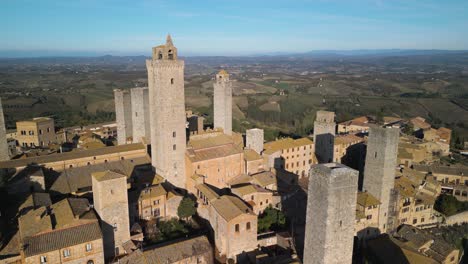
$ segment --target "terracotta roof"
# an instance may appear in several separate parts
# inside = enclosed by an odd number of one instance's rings
[[[308,138],[293,139],[291,138],[283,138],[285,139],[275,140],[277,141],[268,142],[264,144],[264,153],[269,154],[285,149],[304,146],[313,144],[312,140]]]
[[[233,144],[228,144],[230,145],[223,145],[204,149],[194,150],[195,151],[188,150],[189,154],[189,158],[194,162],[219,158],[224,157],[241,154],[243,150]]]
[[[212,205],[219,215],[223,218],[228,222],[237,217],[243,214],[251,214],[252,212],[251,210],[243,201],[236,197],[227,195],[223,195],[217,199],[212,202]]]
[[[25,238],[24,241],[24,252],[26,257],[37,255],[44,253],[85,243],[100,239],[102,239],[102,235],[99,223],[97,220],[92,222],[59,230]]]
[[[165,196],[167,193],[166,189],[160,184],[158,184],[156,185],[147,187],[142,190],[140,194],[138,199],[141,200],[158,197],[161,196]]]
[[[410,121],[413,125],[414,126],[421,129],[427,129],[431,128],[431,125],[429,123],[425,122],[425,119],[421,117],[416,117],[411,119],[410,120]]]
[[[53,119],[48,117],[37,117],[32,119],[19,121],[18,120],[17,124],[19,123],[23,123],[30,122],[37,123],[53,121]]]
[[[430,166],[426,165],[413,165],[413,168],[418,171],[427,172],[432,172],[432,174],[442,174],[455,175],[468,176],[468,166],[450,166],[434,165]]]
[[[251,149],[245,149],[244,152],[244,159],[247,161],[261,160],[262,158],[257,152]]]
[[[406,177],[403,176],[395,179],[395,189],[399,191],[400,195],[405,198],[414,197],[416,193],[416,184],[410,180]]]
[[[230,179],[227,183],[228,185],[233,186],[241,184],[245,184],[250,183],[251,179],[252,178],[248,175],[244,174],[242,174],[235,176],[236,177]]]
[[[340,125],[344,125],[348,126],[351,125],[356,126],[360,126],[367,127],[370,120],[369,117],[365,116],[360,116],[362,117],[358,117],[351,120],[345,121],[338,124]]]
[[[123,152],[138,150],[144,150],[147,148],[142,144],[137,143],[133,144],[130,144],[114,146],[87,150],[67,152],[29,158],[12,160],[0,162],[0,168],[11,168],[24,167],[30,164],[44,164],[49,163],[69,160],[88,157],[99,156]]]
[[[95,172],[91,174],[97,181],[104,181],[111,180],[119,178],[127,177],[127,176],[119,172],[109,170],[105,171]]]
[[[371,194],[367,192],[358,192],[357,197],[357,204],[358,204],[364,207],[380,205],[381,203],[378,199]]]
[[[205,184],[199,184],[194,187],[199,190],[210,202],[219,198],[219,195],[212,189],[207,185]]]
[[[262,187],[265,187],[269,185],[274,184],[276,185],[277,183],[276,175],[269,171],[265,171],[263,172],[262,172],[255,174],[252,175],[253,181]]]
[[[233,187],[231,189],[232,193],[235,194],[240,197],[251,194],[255,193],[264,192],[269,192],[269,191],[265,189],[255,185],[251,184],[246,184],[248,185],[244,185]]]
[[[355,143],[364,142],[364,139],[353,134],[349,134],[345,135],[339,135],[335,136],[334,143],[335,145],[350,144]]]

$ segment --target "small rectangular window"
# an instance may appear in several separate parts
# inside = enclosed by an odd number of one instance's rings
[[[176,144],[173,145],[173,150],[176,150]]]
[[[40,263],[47,263],[47,257],[45,256],[40,256]]]
[[[63,249],[63,256],[66,257],[70,257],[71,254],[69,249],[65,249],[64,251]]]
[[[86,245],[86,252],[88,252],[92,250],[92,245],[93,244],[89,243],[87,244]]]
[[[173,135],[174,139],[176,136],[176,132],[174,130]]]

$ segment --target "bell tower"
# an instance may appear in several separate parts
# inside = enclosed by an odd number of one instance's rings
[[[153,46],[152,53],[152,58],[146,61],[148,76],[148,81],[150,104],[151,143],[152,165],[155,172],[177,187],[181,188],[185,188],[185,166],[186,132],[185,101],[184,96],[184,61],[178,59],[177,49],[172,42],[172,38],[168,34],[165,45]]]

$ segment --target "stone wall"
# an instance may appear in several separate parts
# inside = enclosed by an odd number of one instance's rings
[[[230,135],[232,134],[232,83],[229,79],[229,75],[226,71],[222,71],[216,75],[216,79],[214,83],[214,120],[214,128],[219,128],[223,129],[224,133]]]
[[[340,264],[352,263],[355,218],[358,181],[358,171],[352,169],[341,164],[333,163],[315,165],[310,169],[306,221],[304,253],[304,263],[311,264],[315,263]]]
[[[2,105],[1,101],[1,97],[0,99],[0,161],[8,160],[10,159],[9,155],[7,139],[6,134],[5,123],[4,118]]]
[[[117,140],[119,145],[126,144],[128,140],[132,138],[133,134],[132,121],[132,112],[131,95],[129,91],[125,90],[115,89],[114,92],[115,109],[117,126]]]
[[[397,166],[397,160],[399,133],[399,128],[391,128],[371,127],[369,133],[364,173],[363,190],[367,191],[377,198],[381,203],[379,217],[380,222],[379,225],[381,232],[386,232],[389,211],[390,193],[394,186],[396,166]]]
[[[322,111],[317,111],[316,115],[316,119],[314,123],[314,139],[315,153],[318,163],[325,163],[332,162],[334,153],[334,141],[336,125],[334,121],[334,112]]]
[[[264,138],[264,131],[263,129],[253,128],[255,129],[250,129],[246,130],[246,147],[251,149],[255,151],[260,154],[263,150]]]
[[[155,57],[146,61],[148,76],[148,80],[150,104],[151,136],[151,142],[152,164],[156,172],[167,180],[172,184],[180,188],[185,188],[185,162],[186,140],[186,123],[184,91],[184,61],[177,60],[177,53],[176,48],[171,45],[170,47],[163,46],[159,48],[157,46],[152,50],[154,55],[170,52],[171,54],[167,59]]]
[[[146,137],[147,142],[151,142],[150,128],[149,109],[149,96],[148,87],[142,88],[132,88],[130,92],[131,92],[131,101],[132,117],[133,141],[134,143],[141,142],[143,137]]]

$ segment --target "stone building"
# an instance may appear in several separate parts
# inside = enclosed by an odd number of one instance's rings
[[[180,203],[183,197],[179,194],[167,187],[163,183],[150,186],[145,188],[140,191],[138,191],[139,195],[135,202],[133,207],[138,209],[137,216],[138,214],[138,219],[146,220],[155,219],[167,219],[177,217],[177,210]]]
[[[338,127],[337,130],[339,134],[348,134],[367,133],[369,130],[370,125],[372,121],[369,117],[365,116],[361,116],[350,120],[339,123],[337,127]]]
[[[394,187],[395,175],[395,171],[397,164],[397,155],[399,135],[399,128],[389,128],[371,127],[369,133],[364,174],[363,189],[377,198],[381,203],[379,217],[380,224],[379,225],[381,232],[386,232],[388,223],[389,213],[390,197],[391,191]]]
[[[249,204],[255,214],[260,215],[267,207],[279,208],[280,198],[277,194],[276,196],[273,191],[266,189],[254,184],[244,184],[242,185],[234,186],[231,188],[231,192],[240,198],[248,204]]]
[[[114,89],[114,94],[115,108],[117,128],[117,141],[119,145],[126,144],[133,141],[132,115],[131,94],[129,90]]]
[[[232,132],[232,83],[229,78],[229,74],[225,70],[221,70],[216,76],[214,84],[214,98],[213,102],[214,106],[214,112],[213,110],[214,118],[213,117],[214,124],[214,129],[219,128],[223,129],[224,133],[230,135]]]
[[[206,183],[221,189],[227,187],[230,180],[239,175],[245,173],[244,162],[244,153],[242,149],[243,144],[241,135],[237,134],[228,135],[220,132],[210,132],[191,136],[186,153],[187,186],[193,186],[191,177],[194,175],[202,175]],[[191,192],[191,187],[186,188]]]
[[[448,243],[440,237],[436,237],[430,233],[408,225],[402,225],[391,235],[384,234],[374,239],[368,241],[368,243],[365,254],[368,263],[378,263],[387,264],[400,263],[417,264],[421,263],[428,264],[454,264],[459,263],[460,251]]]
[[[244,159],[245,163],[244,167],[245,169],[244,173],[248,174],[252,174],[264,171],[264,160],[262,156],[255,151],[251,149],[245,149],[244,152]]]
[[[130,240],[130,232],[129,213],[127,189],[127,178],[125,175],[111,171],[104,171],[100,172],[92,173],[92,184],[94,207],[101,220],[101,227],[103,235],[104,245],[104,254],[106,259],[121,255],[125,253],[123,246],[124,243]]]
[[[152,54],[152,59],[147,60],[146,63],[148,74],[148,80],[150,104],[151,136],[151,143],[152,163],[156,173],[160,175],[174,185],[180,188],[185,188],[185,162],[186,140],[186,125],[184,83],[184,61],[178,59],[177,53],[177,49],[173,44],[171,37],[168,34],[166,44],[153,47]]]
[[[9,151],[9,149],[7,140],[5,122],[4,117],[2,104],[1,101],[1,97],[0,100],[0,161],[10,160]]]
[[[143,87],[141,88],[132,88],[130,91],[131,95],[132,127],[133,130],[132,135],[133,139],[133,143],[142,142],[151,142],[150,126],[149,107],[149,94],[148,87]]]
[[[326,163],[312,166],[310,171],[307,204],[304,250],[304,263],[312,264],[314,263],[341,264],[352,263],[353,249],[353,243],[355,231],[356,205],[358,182],[358,171],[337,163]]]
[[[349,157],[346,157],[352,155],[351,150],[352,147],[357,144],[364,142],[364,139],[353,134],[348,134],[346,135],[338,135],[335,137],[334,144],[334,158],[335,162],[340,163],[344,163],[344,159],[345,160],[349,159]]]
[[[103,243],[103,238],[97,217],[86,199],[68,198],[54,204],[48,207],[42,206],[27,213],[19,218],[18,222],[19,226],[18,236],[16,236],[12,239],[19,239],[19,244],[25,245],[20,250],[23,261],[15,263],[84,263],[104,264]]]
[[[263,154],[262,153],[264,145],[264,133],[263,129],[255,128],[251,129],[246,130],[246,147],[255,151],[259,154]]]
[[[265,160],[266,169],[273,169],[285,170],[295,174],[301,177],[307,177],[311,165],[317,163],[313,149],[313,143],[310,139],[306,138],[294,139],[290,138],[286,138],[266,143],[265,143],[262,155]]]
[[[326,111],[317,111],[316,115],[316,119],[314,123],[314,138],[313,140],[315,148],[315,155],[317,159],[318,163],[326,163],[333,162],[334,152],[334,140],[336,127],[336,123],[334,121],[335,113]]]
[[[149,94],[148,87],[139,87],[125,90],[117,89],[114,90],[114,95],[117,129],[117,140],[119,145],[131,143],[146,142],[150,142],[151,135],[150,134]]]
[[[365,192],[358,192],[357,196],[356,217],[355,229],[356,235],[360,240],[367,239],[378,236],[380,234],[379,225],[379,213],[380,201],[373,196],[369,193]]]
[[[44,117],[38,117],[30,120],[20,121],[16,122],[17,134],[15,139],[17,140],[19,146],[26,147],[48,147],[49,144],[54,143],[56,138],[55,133],[54,121],[52,118]]]
[[[257,248],[257,216],[243,201],[236,197],[232,196],[224,195],[212,201],[209,210],[209,221],[213,229],[216,248],[221,256],[225,256],[229,259],[236,259],[237,256],[242,253],[251,251]]]

